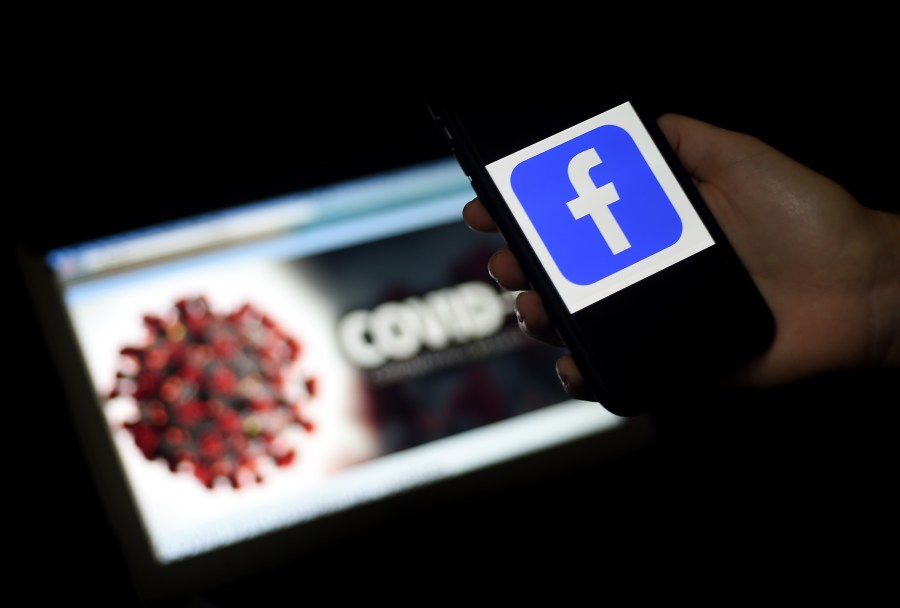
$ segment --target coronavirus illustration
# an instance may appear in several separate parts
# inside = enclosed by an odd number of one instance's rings
[[[301,343],[286,333],[273,319],[248,303],[225,315],[213,312],[205,295],[179,299],[166,314],[143,316],[147,334],[144,345],[121,348],[122,363],[108,398],[131,398],[137,407],[137,417],[122,424],[147,460],[163,460],[173,473],[190,472],[209,489],[224,479],[235,488],[263,480],[265,463],[286,467],[294,462],[297,450],[285,441],[285,430],[293,425],[309,434],[315,430],[307,415],[307,407],[316,396],[316,379],[295,373],[302,353]]]

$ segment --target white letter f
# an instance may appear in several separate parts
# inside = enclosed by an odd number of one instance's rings
[[[602,163],[595,149],[591,148],[573,156],[568,166],[568,177],[579,197],[566,204],[577,220],[589,215],[614,255],[632,246],[609,209],[609,205],[619,200],[619,196],[613,183],[611,182],[597,188],[589,176],[590,169]]]

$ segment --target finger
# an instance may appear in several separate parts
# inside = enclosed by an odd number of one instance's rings
[[[484,232],[497,232],[497,227],[487,210],[477,197],[466,203],[463,209],[463,219],[466,224],[475,231]]]
[[[676,153],[681,163],[695,180],[706,181],[714,180],[730,167],[744,160],[747,156],[757,152],[763,144],[751,136],[725,129],[690,117],[669,113],[658,118],[658,126]]]
[[[566,355],[557,359],[556,366],[556,373],[564,389],[571,398],[589,401],[598,401],[591,391],[588,387],[579,369],[570,355]]]
[[[539,295],[533,291],[523,291],[516,296],[515,307],[518,323],[523,332],[533,338],[550,345],[560,347],[564,345],[555,328],[551,322]]]
[[[518,291],[528,289],[530,286],[515,256],[508,248],[504,246],[497,250],[493,255],[488,262],[488,272],[501,287],[510,291]]]

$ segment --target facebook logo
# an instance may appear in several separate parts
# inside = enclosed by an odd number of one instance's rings
[[[559,270],[568,281],[580,285],[590,285],[676,244],[682,236],[683,226],[679,214],[629,133],[618,125],[604,124],[519,162],[510,172],[510,186]]]

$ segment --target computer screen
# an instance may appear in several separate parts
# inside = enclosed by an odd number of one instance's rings
[[[594,435],[633,431],[635,422],[615,416],[596,403],[568,399],[552,369],[562,351],[528,337],[517,327],[512,293],[501,288],[486,274],[487,260],[502,242],[500,235],[473,232],[463,223],[460,210],[474,192],[453,157],[433,159],[279,196],[51,249],[42,256],[43,286],[58,299],[58,346],[72,342],[63,364],[76,374],[74,405],[89,443],[109,442],[109,453],[97,457],[107,470],[104,487],[122,485],[115,511],[130,511],[118,526],[137,528],[126,534],[137,547],[137,576],[155,593],[166,588],[168,570],[189,570],[194,560],[296,527],[311,528],[318,520]],[[622,445],[631,448],[646,439],[646,428]]]

